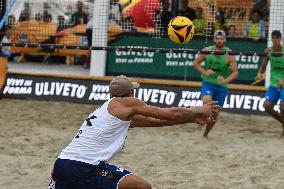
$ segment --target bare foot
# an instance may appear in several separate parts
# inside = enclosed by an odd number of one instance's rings
[[[204,132],[203,137],[207,139],[208,139],[208,134],[205,134]]]

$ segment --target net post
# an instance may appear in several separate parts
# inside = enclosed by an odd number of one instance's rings
[[[105,47],[107,46],[108,34],[109,10],[110,0],[96,0],[94,3],[94,10],[92,20],[93,18],[93,28],[92,43],[92,47]],[[90,75],[93,76],[105,76],[106,69],[106,65],[107,51],[105,50],[92,50],[91,54]]]
[[[270,10],[269,17],[269,28],[267,45],[268,47],[272,46],[271,34],[273,30],[279,30],[282,34],[283,37],[284,27],[284,4],[282,0],[271,0]],[[270,62],[267,66],[265,80],[265,87],[268,87],[270,82],[270,68],[271,70]]]

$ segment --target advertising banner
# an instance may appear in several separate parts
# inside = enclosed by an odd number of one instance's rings
[[[90,79],[77,79],[41,76],[22,75],[8,74],[7,83],[4,89],[4,97],[9,98],[57,101],[63,101],[67,102],[99,105],[101,104],[110,98],[108,85],[109,81],[96,80]],[[183,86],[154,84],[141,83],[141,88],[135,91],[135,96],[149,104],[161,107],[174,107],[172,106],[184,107],[197,106],[202,105],[200,88]],[[264,115],[263,102],[264,104],[264,92],[231,90],[225,102],[224,111],[241,114],[253,114]],[[279,105],[274,108],[279,111]]]
[[[131,76],[158,78],[170,78],[186,80],[191,80],[200,81],[200,75],[193,66],[193,62],[195,58],[196,54],[178,53],[170,53],[172,52],[164,53],[150,52],[118,51],[109,51],[107,59],[107,69],[106,73],[109,75],[116,75],[123,74]],[[141,48],[165,48],[170,49],[175,48],[202,49],[206,46],[212,45],[212,38],[207,44],[204,38],[195,37],[188,45],[182,46],[176,45],[167,38],[150,38],[149,36],[141,35],[126,35],[122,35],[108,45],[116,47]],[[262,61],[263,57],[238,55],[236,58],[239,70],[239,75],[235,83],[244,84],[252,83],[255,79],[258,68]],[[263,52],[266,46],[266,42],[254,42],[249,40],[239,39],[228,39],[226,46],[235,51],[250,52]]]

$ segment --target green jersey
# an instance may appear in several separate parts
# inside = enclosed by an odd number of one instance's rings
[[[210,83],[219,85],[227,88],[228,84],[221,84],[217,79],[218,76],[223,76],[221,77],[227,78],[230,74],[229,65],[227,64],[226,55],[213,55],[209,54],[205,60],[205,67],[204,65],[205,70],[209,70],[210,69],[214,71],[215,73],[215,74],[211,76],[207,76],[202,74],[201,76],[203,80],[204,81]],[[214,46],[209,46],[209,50],[216,50],[216,47]],[[224,47],[224,49],[228,50],[230,48]]]
[[[283,79],[284,77],[284,58],[283,56],[279,57],[271,56],[269,58],[271,66],[270,77],[270,85],[274,87],[277,87],[279,81]],[[272,46],[270,49],[269,47],[270,52],[275,52],[277,51],[273,51]],[[280,52],[284,52],[284,48],[283,46]],[[278,50],[277,52],[279,52]]]

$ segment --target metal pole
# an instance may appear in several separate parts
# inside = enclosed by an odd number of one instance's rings
[[[92,42],[92,46],[100,46],[107,47],[109,20],[109,12],[110,0],[95,0],[94,5],[93,18],[93,31]],[[105,50],[93,50],[91,54],[90,75],[93,76],[105,76],[106,68],[107,51]]]

